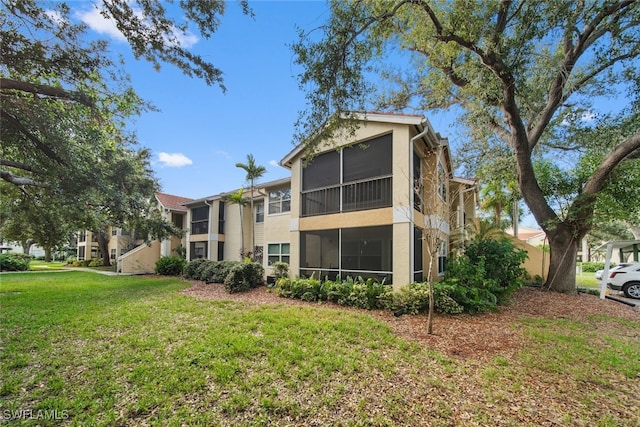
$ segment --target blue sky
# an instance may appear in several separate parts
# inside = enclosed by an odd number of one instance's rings
[[[206,85],[203,80],[188,78],[176,67],[164,65],[159,73],[148,63],[133,59],[129,47],[110,26],[94,14],[90,3],[79,7],[84,21],[102,35],[113,39],[112,49],[125,55],[126,69],[138,94],[159,108],[161,112],[150,112],[137,119],[134,126],[141,144],[153,151],[153,167],[164,192],[192,198],[199,198],[238,188],[244,184],[245,172],[234,165],[238,162],[246,162],[246,154],[253,154],[257,164],[267,167],[267,172],[260,181],[265,182],[289,176],[289,172],[276,163],[293,148],[294,125],[299,111],[305,108],[304,93],[300,90],[295,75],[301,71],[294,62],[294,56],[289,46],[298,40],[296,28],[312,29],[321,25],[330,16],[325,1],[253,1],[249,2],[255,14],[254,18],[244,15],[236,2],[229,2],[219,29],[211,39],[198,39],[192,35],[187,42],[193,44],[191,48],[224,72],[226,95],[218,87]],[[444,117],[428,116],[436,130],[445,136],[449,134],[448,119]]]

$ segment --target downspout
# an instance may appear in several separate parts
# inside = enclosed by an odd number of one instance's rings
[[[415,204],[415,198],[414,179],[413,175],[414,171],[413,153],[415,141],[425,137],[431,129],[427,120],[426,119],[422,121],[423,131],[419,133],[410,139],[409,162],[410,189],[410,203],[408,209],[409,221],[411,225],[409,230],[410,236],[409,235],[410,247],[410,276],[412,282],[415,270],[415,246],[414,231],[415,225],[413,212]],[[424,275],[424,264],[423,266],[423,277]]]
[[[205,205],[209,206],[210,207],[208,216],[209,216],[208,226],[207,233],[207,259],[211,260],[211,240],[212,242],[211,235],[211,228],[213,224],[213,220],[212,216],[213,212],[213,201],[210,202],[212,203],[208,203],[206,199],[204,201]],[[217,258],[217,253],[216,255],[216,260]]]

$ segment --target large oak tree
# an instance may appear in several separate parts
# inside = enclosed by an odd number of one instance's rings
[[[300,78],[301,87],[306,90],[309,108],[301,114],[298,135],[311,149],[320,141],[308,135],[331,135],[332,131],[351,126],[350,111],[362,111],[377,106],[397,110],[415,108],[422,111],[455,107],[461,110],[460,124],[466,125],[476,144],[489,150],[498,143],[510,150],[520,192],[534,217],[548,235],[551,252],[547,287],[560,292],[575,292],[575,264],[579,241],[590,229],[598,197],[619,169],[630,168],[637,171],[640,134],[637,128],[622,128],[615,138],[607,141],[568,140],[563,137],[562,126],[586,119],[595,106],[593,101],[608,96],[627,106],[639,87],[640,23],[640,4],[637,0],[609,1],[542,0],[477,2],[465,1],[400,0],[396,1],[336,1],[331,3],[331,15],[321,32],[300,33],[301,39],[293,48],[298,62],[303,68]],[[569,153],[573,165],[581,165],[570,202],[561,206],[554,204],[553,194],[545,193],[535,165],[538,158],[552,163],[563,173],[563,166],[555,163],[558,153]],[[628,110],[628,115],[638,115],[638,110]],[[322,126],[324,133],[313,133]]]
[[[71,7],[78,7],[78,3],[25,0],[0,0],[1,13],[0,116],[2,131],[2,150],[0,154],[0,191],[11,203],[4,204],[1,221],[29,218],[32,223],[40,221],[33,229],[45,229],[54,225],[45,223],[45,217],[61,230],[69,226],[99,231],[107,225],[133,227],[153,231],[155,237],[161,237],[172,228],[161,221],[140,223],[140,218],[149,218],[158,184],[150,167],[150,153],[137,145],[135,133],[128,130],[133,118],[152,107],[139,98],[130,84],[120,59],[109,54],[109,42],[87,34],[87,26],[77,20]],[[203,79],[208,84],[224,88],[221,71],[182,45],[182,36],[191,28],[206,38],[216,31],[227,4],[223,1],[182,1],[178,3],[120,0],[104,0],[94,5],[103,17],[113,22],[129,43],[135,57],[150,61],[158,69],[165,63],[177,66],[187,75]],[[245,12],[250,13],[246,1],[239,1]],[[44,210],[56,216],[44,215]],[[27,215],[25,209],[34,210]]]

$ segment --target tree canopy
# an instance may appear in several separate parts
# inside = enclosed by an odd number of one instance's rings
[[[591,116],[599,114],[597,101],[615,99],[618,105],[631,106],[617,117],[623,122],[639,114],[631,105],[640,85],[638,58],[640,54],[640,3],[636,0],[614,1],[501,1],[497,2],[401,0],[379,1],[331,2],[331,15],[321,34],[301,32],[299,41],[293,48],[297,61],[303,68],[300,78],[301,87],[307,90],[308,108],[300,115],[298,136],[303,140],[323,126],[323,136],[330,136],[333,130],[350,126],[350,112],[377,109],[403,111],[410,108],[422,111],[457,108],[462,112],[459,123],[467,128],[472,146],[487,158],[499,148],[508,151],[520,193],[536,220],[549,236],[551,254],[547,287],[558,291],[575,293],[575,263],[578,243],[592,226],[598,199],[618,177],[626,179],[639,169],[640,133],[635,126],[616,126],[617,133],[609,133],[606,140],[597,139],[597,128],[588,124]],[[567,173],[576,179],[557,181],[567,197],[559,204],[551,177]],[[319,141],[309,138],[305,140],[310,148]]]
[[[56,224],[61,231],[67,223],[77,228],[100,229],[106,224],[118,226],[137,222],[138,227],[163,232],[168,228],[158,222],[150,226],[137,220],[149,212],[158,183],[151,170],[149,151],[137,145],[136,134],[129,129],[133,119],[138,115],[153,108],[138,96],[131,86],[120,59],[109,54],[108,41],[95,38],[87,33],[87,27],[75,19],[71,3],[28,0],[0,0],[1,12],[0,116],[2,129],[2,150],[0,154],[0,191],[13,202],[3,205],[2,223],[26,209],[36,209],[29,218],[38,223],[42,209],[57,213]],[[209,85],[216,85],[225,90],[221,71],[183,46],[180,40],[194,26],[202,37],[208,38],[216,31],[225,8],[225,1],[181,1],[177,3],[119,0],[105,0],[93,6],[107,19],[112,21],[130,44],[134,56],[150,61],[157,68],[166,63],[179,67],[186,75],[201,78]],[[251,13],[245,0],[241,4],[245,13]],[[182,14],[174,13],[178,6]]]

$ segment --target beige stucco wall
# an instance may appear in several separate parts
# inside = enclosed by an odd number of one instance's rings
[[[224,240],[225,244],[224,251],[224,257],[226,260],[241,261],[240,252],[242,248],[248,249],[251,241],[249,224],[245,220],[243,224],[244,230],[244,246],[241,237],[242,235],[240,222],[239,205],[228,203],[225,209],[225,233]],[[243,209],[245,216],[247,211],[251,211],[248,206]]]
[[[544,253],[542,250],[518,239],[507,235],[507,236],[512,243],[518,247],[526,250],[528,254],[528,258],[525,262],[523,266],[532,278],[539,276],[546,279],[548,273],[549,263],[549,254]]]
[[[268,265],[268,244],[273,243],[290,243],[290,259],[299,258],[298,253],[294,254],[291,250],[291,234],[289,230],[291,217],[289,213],[270,215],[265,213],[264,232],[264,240],[263,244],[264,248],[263,263],[266,274],[271,274],[272,270]]]
[[[141,245],[121,256],[118,260],[118,271],[124,273],[137,274],[150,273],[154,272],[156,262],[160,257],[160,242],[155,241],[149,246],[145,244]]]

